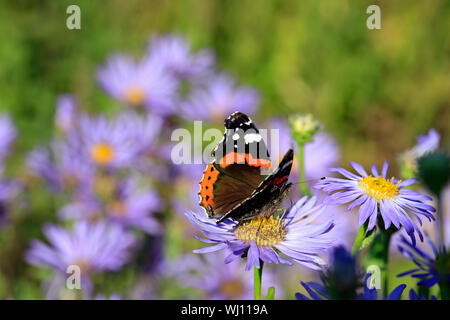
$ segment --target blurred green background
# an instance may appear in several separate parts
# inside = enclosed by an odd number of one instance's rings
[[[75,95],[83,108],[92,112],[112,112],[119,107],[95,82],[96,69],[111,52],[130,52],[140,56],[152,35],[172,32],[184,34],[196,49],[208,47],[215,51],[219,66],[233,74],[241,84],[255,86],[261,93],[262,99],[259,117],[281,116],[299,112],[312,112],[337,139],[342,151],[342,162],[357,161],[367,166],[387,158],[394,166],[397,155],[415,144],[416,137],[434,126],[441,135],[441,145],[448,145],[450,133],[450,1],[374,1],[289,0],[285,1],[232,0],[140,1],[136,0],[84,1],[64,0],[52,1],[0,0],[0,110],[10,112],[18,128],[19,136],[11,166],[19,171],[23,157],[34,145],[48,141],[53,133],[53,117],[57,95],[69,92]],[[66,7],[75,3],[81,7],[81,30],[67,30],[66,25]],[[366,27],[367,7],[374,3],[381,7],[381,30],[370,30]],[[19,230],[6,239],[23,239]],[[20,273],[13,263],[6,274]],[[48,210],[49,199],[41,199],[43,209]],[[8,252],[21,252],[10,242]],[[28,241],[24,240],[16,246],[26,246]],[[38,224],[34,233],[40,232]],[[12,258],[4,252],[3,257]]]
[[[18,153],[28,150],[38,141],[45,141],[50,137],[56,96],[66,92],[73,92],[83,107],[93,111],[110,110],[113,103],[95,83],[95,69],[112,51],[142,53],[150,35],[171,32],[183,33],[192,43],[195,48],[210,47],[215,50],[220,66],[234,74],[242,83],[254,86],[262,92],[261,117],[296,112],[313,112],[337,138],[343,150],[343,163],[351,159],[367,164],[384,159],[393,160],[395,154],[413,146],[417,135],[434,126],[441,134],[445,145],[449,139],[450,101],[450,1],[425,1],[253,1],[249,0],[227,1],[196,0],[176,1],[122,1],[118,0],[104,1],[33,1],[0,1],[0,108],[11,112],[20,131]],[[81,9],[81,30],[66,29],[66,6],[77,3]],[[369,30],[366,26],[366,7],[375,3],[381,7],[381,30]]]

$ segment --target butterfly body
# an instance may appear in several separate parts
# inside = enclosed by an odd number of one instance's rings
[[[254,124],[248,116],[239,112],[235,112],[225,119],[225,132],[224,137],[213,152],[214,160],[206,168],[200,184],[200,205],[204,207],[209,217],[217,219],[217,223],[229,218],[240,222],[259,216],[265,216],[269,215],[280,206],[282,202],[287,195],[291,186],[288,182],[288,177],[292,166],[293,156],[293,151],[289,150],[285,155],[276,170],[268,176],[263,175],[271,166],[270,157],[265,143]]]

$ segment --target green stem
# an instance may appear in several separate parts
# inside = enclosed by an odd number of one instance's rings
[[[450,292],[449,287],[450,285],[447,279],[441,279],[439,283],[440,292],[441,300],[450,300]]]
[[[299,169],[299,183],[301,195],[306,195],[311,196],[311,193],[306,182],[306,178],[304,166],[304,159],[305,155],[304,152],[304,148],[305,144],[303,143],[298,143],[299,150],[298,153],[297,157]]]
[[[262,277],[263,265],[263,261],[260,260],[260,268],[254,267],[254,300],[261,300],[261,287]]]
[[[391,237],[395,230],[391,228],[385,230],[383,222],[381,220],[379,228],[379,233],[375,236],[366,261],[366,268],[373,266],[377,266],[380,271],[380,281],[382,285],[383,293],[383,299],[387,298],[388,292],[388,258],[390,241]]]
[[[436,237],[435,235],[437,247],[440,249],[445,243],[445,238],[444,240],[445,235],[444,231],[443,210],[443,208],[442,193],[437,196],[438,205],[436,217],[437,218],[435,224],[435,229]]]

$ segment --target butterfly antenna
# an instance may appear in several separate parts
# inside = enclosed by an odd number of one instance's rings
[[[290,196],[288,194],[287,198],[289,199],[290,203],[290,207],[294,206],[293,205],[293,202]]]
[[[318,179],[312,179],[296,182],[292,183],[293,185],[297,185],[305,183],[318,182],[318,181],[327,179],[327,177],[322,177]]]

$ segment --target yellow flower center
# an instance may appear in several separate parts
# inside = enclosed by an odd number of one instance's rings
[[[227,281],[221,283],[219,289],[220,293],[224,296],[230,299],[238,299],[243,294],[244,290],[244,286],[242,282],[236,279],[234,280]]]
[[[99,143],[94,145],[91,149],[91,157],[94,162],[99,165],[106,165],[110,164],[113,159],[115,154],[114,150],[109,144],[103,143]]]
[[[110,175],[106,174],[98,174],[100,175],[96,175],[94,182],[94,188],[96,195],[100,197],[102,200],[109,201],[114,198],[116,189],[117,187],[117,183],[114,177]]]
[[[111,215],[118,218],[122,218],[125,217],[126,212],[126,208],[124,203],[122,201],[116,200],[112,202],[110,206],[109,211]]]
[[[83,258],[80,258],[73,262],[72,265],[78,266],[80,269],[81,274],[85,273],[86,274],[91,272],[91,265],[89,261]]]
[[[131,86],[125,93],[125,102],[130,105],[133,106],[138,106],[142,105],[145,99],[145,94],[143,90],[139,87],[135,86]]]
[[[272,216],[262,218],[258,217],[248,221],[244,221],[239,224],[235,229],[235,234],[236,238],[245,242],[254,241],[257,246],[272,246],[281,242],[284,240],[287,232],[284,226],[283,220],[281,218]]]
[[[358,184],[361,189],[368,195],[373,198],[377,200],[392,199],[397,195],[399,191],[398,186],[401,181],[400,179],[395,185],[393,182],[394,177],[389,180],[384,179],[380,176],[376,178],[372,176],[368,176],[360,180]]]

